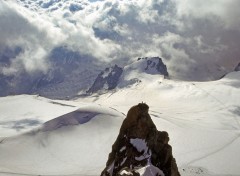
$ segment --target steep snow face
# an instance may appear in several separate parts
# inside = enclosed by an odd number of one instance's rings
[[[69,113],[52,120],[49,121],[43,124],[43,128],[40,130],[44,131],[48,131],[55,130],[62,127],[66,126],[82,124],[86,123],[96,116],[98,115],[98,113],[90,112],[75,111],[70,113]]]
[[[157,57],[147,57],[143,58],[138,58],[137,61],[136,61],[129,65],[124,68],[125,71],[136,71],[141,74],[142,73],[144,73],[152,75],[162,75],[167,77],[168,75],[168,73],[166,65],[163,63],[161,58]]]
[[[166,65],[163,63],[161,58],[157,57],[147,57],[143,58],[138,58],[138,60],[124,67],[123,73],[121,77],[121,79],[118,86],[120,88],[127,87],[134,84],[137,84],[144,80],[149,79],[147,80],[156,79],[162,79],[169,76]]]

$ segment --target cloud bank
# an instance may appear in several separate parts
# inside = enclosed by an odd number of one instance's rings
[[[55,0],[41,1],[34,1],[26,0],[15,3],[8,1],[4,1],[0,2],[0,52],[4,52],[6,48],[22,47],[22,52],[15,57],[11,58],[10,62],[7,66],[2,64],[0,71],[4,74],[14,74],[20,70],[24,70],[31,73],[37,70],[47,71],[50,66],[48,62],[48,57],[53,48],[60,46],[66,46],[71,50],[76,51],[84,55],[89,55],[101,61],[112,63],[113,62],[119,63],[123,65],[132,61],[139,57],[152,56],[161,56],[168,67],[170,74],[176,78],[188,80],[204,80],[215,79],[224,73],[234,68],[240,60],[240,53],[239,49],[240,43],[240,12],[238,8],[240,5],[240,1],[236,0],[217,0],[219,1],[210,0],[206,2],[198,0],[126,0],[80,1],[82,2],[72,0],[66,1]]]

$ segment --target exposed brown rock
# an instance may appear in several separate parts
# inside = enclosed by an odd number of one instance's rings
[[[168,133],[164,131],[158,131],[149,114],[148,113],[149,108],[147,104],[141,103],[129,109],[127,116],[124,121],[120,129],[120,132],[115,142],[112,147],[112,151],[109,155],[108,162],[107,160],[106,168],[102,171],[101,176],[120,176],[129,175],[138,176],[142,175],[147,176],[152,176],[154,173],[154,176],[180,176],[177,166],[176,162],[172,155],[172,147],[168,144],[169,138]]]

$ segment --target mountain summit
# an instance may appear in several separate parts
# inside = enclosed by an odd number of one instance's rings
[[[167,77],[169,76],[166,65],[165,65],[160,57],[146,57],[142,58],[138,58],[138,64],[137,64],[139,68],[142,68],[142,72],[144,72],[148,74],[159,74],[164,76]]]
[[[158,131],[149,114],[148,113],[149,108],[147,104],[141,103],[129,109],[127,116],[123,122],[118,136],[115,142],[112,147],[112,151],[109,156],[106,166],[101,175],[102,176],[123,176],[127,175],[140,176],[180,176],[175,160],[172,155],[172,147],[168,143],[169,140],[168,133],[164,131]]]
[[[87,93],[90,93],[88,94],[104,91],[111,90],[117,88],[122,88],[133,85],[133,84],[141,82],[147,77],[150,77],[154,75],[157,76],[165,78],[169,76],[167,69],[167,66],[165,65],[160,57],[142,57],[144,58],[139,58],[134,62],[122,68],[117,65],[113,66],[114,67],[107,68],[103,71],[99,73],[92,86],[88,89]]]

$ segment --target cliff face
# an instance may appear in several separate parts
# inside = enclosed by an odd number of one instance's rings
[[[149,106],[143,103],[141,103],[129,109],[127,116],[123,122],[118,136],[115,142],[112,147],[112,151],[109,155],[108,162],[107,160],[106,168],[102,171],[101,176],[122,176],[126,175],[141,176],[180,176],[175,160],[172,155],[172,149],[168,142],[169,140],[168,133],[164,131],[158,131],[150,116],[148,113]]]
[[[143,58],[138,58],[138,62],[143,62],[145,66],[144,71],[149,74],[159,74],[165,76],[163,77],[168,77],[169,75],[168,71],[167,70],[167,66],[163,63],[162,58],[158,57],[147,57]]]
[[[112,90],[112,89],[116,88],[117,85],[120,77],[123,71],[124,70],[116,65],[115,66],[110,68],[106,68],[105,70],[101,72],[95,80],[93,84],[89,89],[87,92],[88,93],[94,93],[104,89],[108,90]]]

